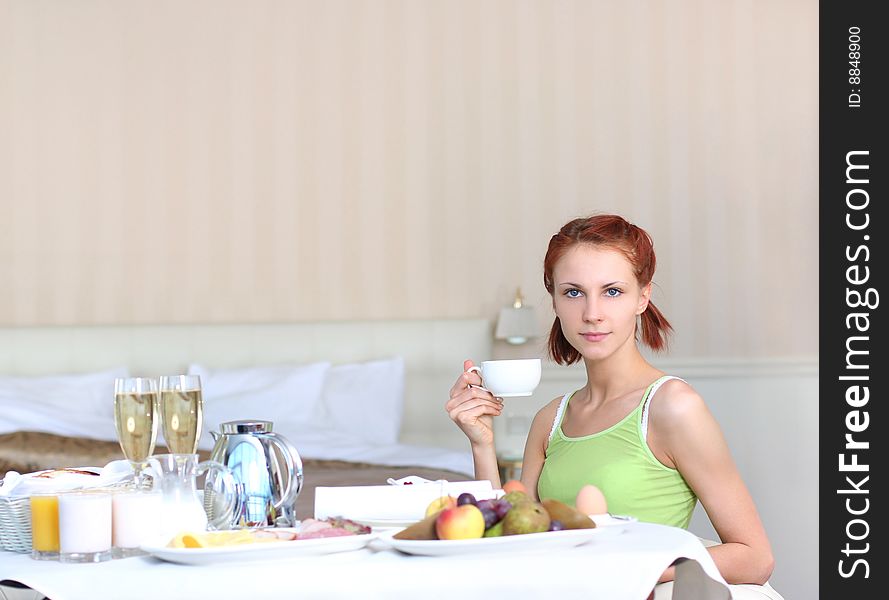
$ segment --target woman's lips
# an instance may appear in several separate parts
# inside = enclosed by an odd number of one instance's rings
[[[597,342],[603,340],[609,333],[581,333],[581,336],[586,340],[590,342]]]

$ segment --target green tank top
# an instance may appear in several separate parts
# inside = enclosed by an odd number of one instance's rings
[[[601,432],[571,439],[563,434],[561,426],[572,392],[563,398],[557,413],[546,452],[544,466],[538,481],[538,494],[541,499],[554,498],[573,506],[578,492],[584,484],[593,484],[604,493],[610,514],[633,516],[642,521],[687,528],[697,501],[696,496],[678,471],[662,464],[653,454],[647,444],[647,403],[663,382],[676,377],[663,376],[647,388],[639,405],[618,423]]]

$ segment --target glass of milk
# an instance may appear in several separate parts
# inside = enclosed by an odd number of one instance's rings
[[[158,491],[131,489],[126,489],[113,492],[112,499],[112,552],[114,559],[146,554],[138,548],[144,543],[156,536],[161,517],[162,494]]]
[[[77,563],[106,561],[112,558],[112,495],[107,492],[98,492],[85,491],[60,493],[58,499],[60,562]]]

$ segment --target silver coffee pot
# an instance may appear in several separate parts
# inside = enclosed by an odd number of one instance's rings
[[[211,431],[215,444],[210,458],[228,467],[235,482],[238,498],[238,505],[231,518],[230,528],[242,528],[272,526],[289,527],[296,524],[295,503],[302,488],[303,476],[302,462],[297,450],[285,437],[272,431],[273,423],[269,421],[242,420],[221,423],[221,432]],[[211,471],[205,482],[204,495],[205,509],[212,518],[220,499],[219,482]]]

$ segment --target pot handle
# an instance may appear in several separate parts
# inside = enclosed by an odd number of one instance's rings
[[[270,432],[265,434],[274,444],[278,446],[287,464],[287,470],[290,475],[286,489],[282,492],[280,500],[273,505],[276,509],[294,502],[300,493],[303,485],[303,466],[299,453],[293,444],[285,437],[275,432]]]

